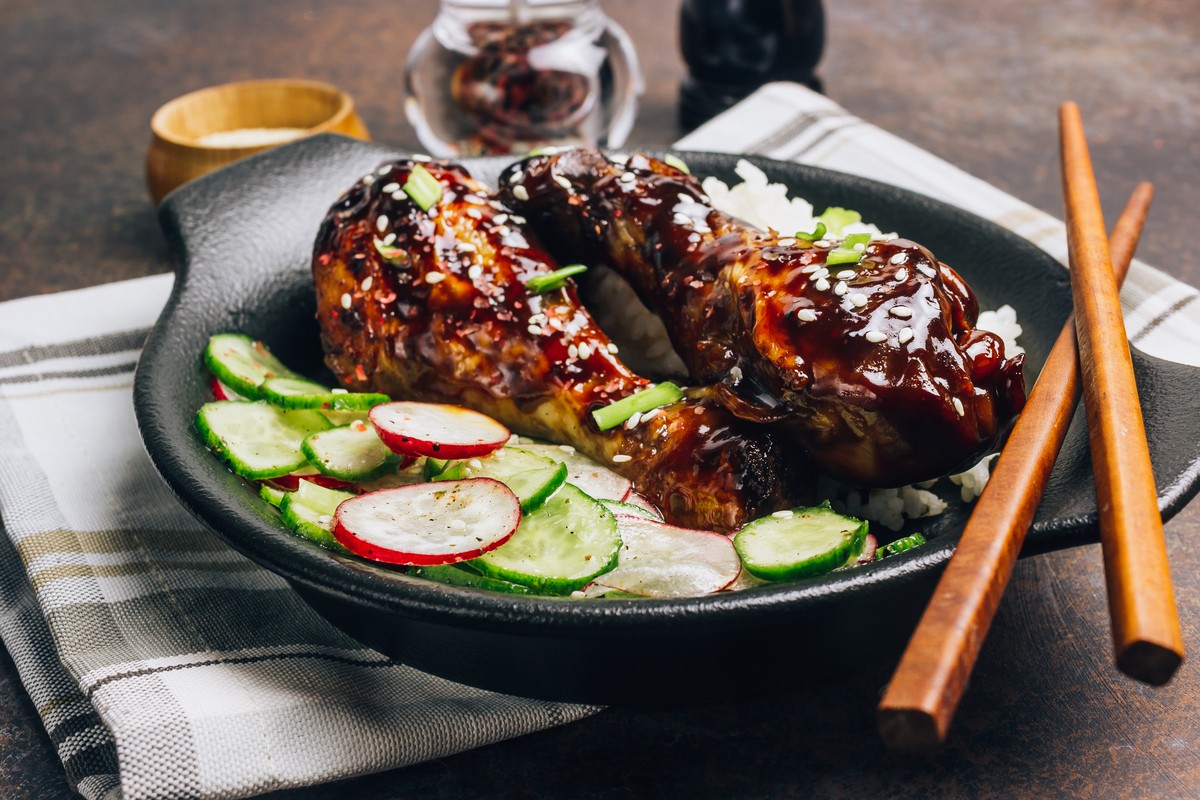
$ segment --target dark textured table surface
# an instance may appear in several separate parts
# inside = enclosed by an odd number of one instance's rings
[[[642,797],[1200,797],[1200,669],[1188,662],[1166,688],[1153,690],[1122,678],[1112,666],[1099,549],[1093,546],[1026,559],[1019,564],[944,753],[929,762],[886,757],[873,731],[872,710],[891,665],[872,665],[844,683],[807,687],[773,702],[739,703],[737,681],[753,679],[753,654],[747,654],[746,672],[713,689],[713,707],[664,713],[611,710],[580,723],[404,770],[280,795],[291,798]],[[141,176],[149,116],[159,104],[191,89],[235,79],[291,74],[326,80],[349,90],[376,139],[402,148],[418,146],[402,114],[401,70],[407,48],[436,10],[432,0],[201,1],[113,0],[7,0],[0,8],[0,150],[5,170],[0,192],[0,300],[162,272],[171,268]],[[1051,213],[1061,215],[1054,109],[1068,97],[1081,103],[1110,222],[1137,181],[1151,179],[1159,191],[1139,256],[1192,284],[1200,282],[1200,257],[1190,245],[1200,201],[1200,15],[1195,0],[1010,0],[979,4],[940,0],[828,0],[828,45],[821,69],[827,93],[847,108]],[[604,7],[632,33],[649,84],[632,142],[657,145],[678,138],[674,104],[683,67],[676,45],[675,2],[605,0]],[[10,659],[0,654],[0,798],[51,798],[73,796]],[[1200,502],[1192,504],[1166,526],[1187,646],[1200,654]]]

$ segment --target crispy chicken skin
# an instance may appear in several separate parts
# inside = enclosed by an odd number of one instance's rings
[[[730,530],[756,516],[787,506],[793,471],[770,431],[735,418],[705,390],[696,390],[634,427],[598,431],[590,410],[646,388],[650,383],[621,364],[609,339],[594,324],[571,284],[540,294],[531,293],[523,282],[557,267],[514,215],[457,165],[432,161],[423,165],[443,186],[443,198],[426,212],[400,191],[417,161],[388,162],[348,190],[325,217],[316,244],[313,262],[319,321],[328,365],[347,389],[381,391],[396,398],[456,403],[487,413],[515,431],[568,444],[625,475],[677,525]]]
[[[597,149],[581,148],[532,158],[509,167],[501,178],[501,197],[523,214],[558,259],[610,266],[628,280],[647,305],[661,317],[694,382],[714,386],[721,403],[742,418],[782,424],[801,443],[819,469],[845,481],[867,486],[894,486],[929,479],[970,466],[998,442],[1024,404],[1023,355],[1006,359],[1001,339],[974,326],[978,308],[974,294],[959,275],[918,244],[900,239],[868,244],[859,263],[825,264],[838,242],[804,240],[758,230],[710,207],[698,180],[675,167],[640,154],[614,161]]]

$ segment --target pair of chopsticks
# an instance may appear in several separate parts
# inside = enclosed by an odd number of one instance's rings
[[[1060,137],[1074,311],[1055,344],[949,562],[878,707],[878,725],[885,743],[892,751],[932,753],[943,741],[1030,525],[1079,399],[1081,384],[1086,408],[1117,667],[1128,675],[1156,686],[1167,682],[1183,659],[1182,638],[1171,585],[1162,524],[1118,293],[1137,244],[1154,191],[1148,183],[1139,184],[1113,230],[1110,249],[1079,110],[1073,102],[1060,107]]]

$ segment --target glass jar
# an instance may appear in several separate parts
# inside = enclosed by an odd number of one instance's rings
[[[425,148],[433,155],[446,156],[523,153],[538,146],[572,144],[622,145],[632,127],[643,84],[634,49],[626,33],[602,12],[597,0],[442,0],[438,16],[418,39],[408,57],[405,79],[407,115]]]

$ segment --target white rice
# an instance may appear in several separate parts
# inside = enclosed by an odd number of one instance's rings
[[[622,359],[634,370],[658,377],[681,377],[687,373],[683,363],[671,345],[663,322],[643,305],[627,282],[608,269],[592,269],[592,292],[597,301],[591,309],[599,326],[618,342]],[[743,159],[734,169],[743,182],[730,187],[716,178],[705,178],[702,186],[712,206],[764,230],[771,229],[784,234],[814,230],[818,220],[812,204],[800,197],[789,198],[786,185],[769,182],[764,172]],[[898,531],[906,520],[940,515],[948,503],[931,489],[942,482],[934,481],[892,489],[855,490],[830,480],[821,480],[817,495],[828,498],[839,511],[875,522]],[[1024,352],[1016,340],[1022,332],[1015,310],[1006,304],[995,311],[982,311],[976,326],[1000,335],[1009,356]],[[965,472],[947,478],[958,487],[961,499],[969,504],[981,494],[988,480],[990,464],[997,454],[991,454]],[[884,233],[875,225],[862,221],[846,225],[830,234],[838,236],[866,232],[878,239],[895,238],[896,233]]]

